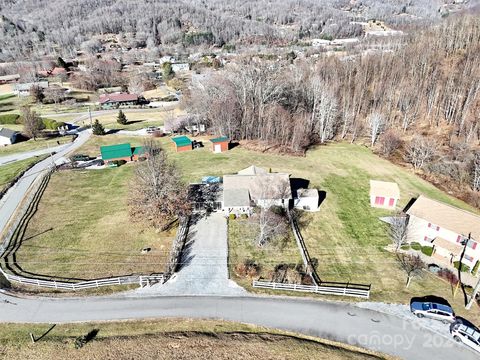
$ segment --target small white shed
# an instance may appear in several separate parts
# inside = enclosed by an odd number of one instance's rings
[[[298,189],[296,198],[294,200],[294,206],[295,208],[307,211],[319,211],[319,193],[317,189]]]
[[[381,208],[388,209],[395,209],[398,201],[400,198],[400,190],[397,183],[374,180],[370,180],[370,203],[371,207]]]
[[[6,146],[15,143],[18,132],[5,128],[0,128],[0,146]]]

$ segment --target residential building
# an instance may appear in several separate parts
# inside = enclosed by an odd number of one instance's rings
[[[139,96],[135,94],[123,93],[111,93],[109,94],[104,94],[100,95],[99,100],[100,105],[104,109],[118,108],[122,106],[130,106],[139,104]]]
[[[174,73],[181,72],[189,71],[190,69],[190,64],[188,63],[172,63],[171,66]]]
[[[180,136],[172,138],[172,140],[174,144],[176,152],[180,152],[192,150],[193,148],[193,142],[186,136]]]
[[[452,264],[460,259],[465,248],[462,261],[471,270],[480,259],[480,247],[478,243],[480,240],[480,216],[468,211],[434,200],[428,198],[422,195],[417,198],[407,209],[409,233],[409,241],[414,241],[419,243],[424,246],[433,246],[433,256],[447,263]]]
[[[5,128],[0,128],[0,146],[5,146],[10,145],[15,143],[18,132]]]
[[[38,76],[39,75],[42,77],[53,77],[61,75],[67,74],[67,71],[62,67],[53,67],[53,68],[42,70],[38,72]]]
[[[29,96],[30,94],[30,89],[35,86],[36,86],[42,89],[46,89],[50,86],[48,81],[37,81],[39,82],[23,83],[18,83],[13,85],[13,92],[15,95],[22,96]]]
[[[319,211],[319,193],[317,189],[298,189],[296,192],[296,196],[294,199],[294,206],[295,208],[307,211]]]
[[[138,147],[133,147],[128,143],[123,143],[121,144],[109,145],[100,147],[101,155],[102,159],[108,164],[114,161],[123,160],[127,162],[136,161],[140,159],[145,157],[144,148],[140,146]]]
[[[292,195],[290,183],[290,175],[285,173],[272,173],[268,172],[264,169],[253,166],[240,171],[234,175],[225,175],[223,178],[223,201],[222,208],[225,214],[250,214],[255,206],[265,207],[278,206],[288,208]]]
[[[370,180],[370,203],[371,207],[390,209],[395,209],[398,201],[400,198],[400,190],[397,183],[373,180]]]
[[[221,137],[214,138],[209,140],[212,144],[212,151],[215,153],[219,153],[224,152],[229,150],[229,145],[230,141],[228,137],[223,136]]]
[[[0,84],[14,83],[19,80],[20,76],[19,74],[11,74],[13,75],[8,75],[0,76]]]

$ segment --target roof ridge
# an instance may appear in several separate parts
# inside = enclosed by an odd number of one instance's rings
[[[422,194],[417,198],[417,200],[422,197],[426,199],[440,204],[451,208],[462,212],[467,214],[472,215],[479,218],[480,220],[480,215],[475,213],[471,211],[466,210],[455,206],[438,200],[433,199]]]

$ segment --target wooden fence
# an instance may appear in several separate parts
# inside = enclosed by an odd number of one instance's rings
[[[262,288],[278,290],[283,290],[314,293],[326,295],[348,296],[368,299],[370,294],[370,287],[368,284],[367,286],[359,284],[349,284],[333,286],[321,285],[308,285],[292,284],[278,283],[260,280],[254,280],[252,285],[256,288]],[[333,284],[342,284],[340,283],[330,283]]]

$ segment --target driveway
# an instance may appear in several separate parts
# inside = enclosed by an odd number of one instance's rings
[[[69,322],[156,318],[195,318],[220,319],[253,324],[286,330],[352,344],[394,355],[406,359],[424,360],[478,359],[478,355],[466,347],[456,344],[451,338],[447,338],[416,325],[416,322],[407,321],[394,316],[356,307],[350,304],[319,301],[310,299],[244,296],[240,297],[186,297],[182,296],[170,297],[143,297],[139,298],[115,297],[64,299],[35,298],[30,299],[14,298],[0,293],[0,322],[31,322],[54,323]],[[4,299],[10,301],[5,304]]]
[[[175,295],[247,295],[246,291],[228,278],[228,268],[227,264],[228,258],[227,227],[227,222],[221,213],[213,213],[207,216],[203,216],[190,227],[185,248],[183,255],[181,269],[167,283],[155,285],[151,287],[136,290],[135,293],[151,293],[168,296]]]

